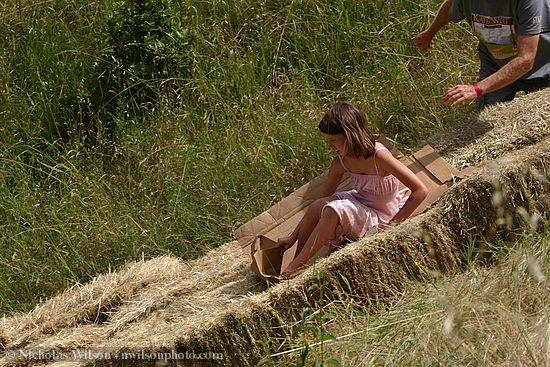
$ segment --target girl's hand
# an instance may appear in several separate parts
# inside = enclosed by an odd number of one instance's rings
[[[395,226],[395,223],[392,223],[390,220],[390,222],[386,224],[387,223],[379,223],[378,226],[377,226],[380,231],[384,231],[386,228],[390,227]]]

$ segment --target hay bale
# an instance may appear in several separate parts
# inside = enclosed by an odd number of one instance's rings
[[[259,293],[267,286],[253,275],[248,266],[248,257],[244,255],[235,241],[224,245],[210,252],[210,256],[186,262],[167,256],[129,264],[126,269],[100,276],[89,284],[73,288],[39,306],[29,314],[6,319],[3,325],[8,334],[14,336],[13,341],[6,344],[7,349],[29,348],[64,351],[76,348],[95,348],[122,351],[128,348],[145,348],[152,351],[173,344],[174,338],[183,333],[187,334],[214,319],[209,311],[214,308],[224,309],[224,305],[238,302],[250,292]],[[182,329],[181,320],[186,320]]]
[[[100,275],[91,282],[82,286],[76,286],[40,305],[27,315],[17,317],[11,325],[5,322],[4,326],[13,337],[9,347],[15,348],[21,345],[26,345],[32,341],[76,325],[90,324],[100,324],[108,317],[110,312],[125,300],[130,299],[137,293],[151,285],[168,281],[175,274],[181,272],[183,265],[179,259],[162,256],[147,262],[137,262],[129,265],[126,270]]]
[[[529,225],[520,215],[512,215],[520,206],[531,214],[548,212],[550,208],[550,152],[548,90],[532,94],[537,103],[523,97],[507,105],[492,108],[480,115],[477,125],[482,126],[490,121],[492,129],[479,136],[468,136],[469,130],[463,128],[434,138],[445,155],[465,165],[476,164],[493,156],[499,157],[476,174],[452,187],[433,208],[399,226],[352,244],[323,259],[297,277],[266,290],[264,283],[250,271],[248,257],[243,255],[236,241],[223,245],[199,259],[186,262],[168,256],[129,264],[127,268],[98,277],[89,284],[75,287],[39,306],[27,315],[18,315],[1,321],[2,338],[6,348],[42,348],[51,350],[68,351],[75,348],[98,348],[118,353],[142,350],[152,353],[223,353],[224,360],[180,360],[177,365],[254,366],[270,349],[259,340],[284,336],[284,325],[300,320],[302,308],[316,304],[319,295],[308,292],[310,286],[317,283],[316,270],[323,270],[326,293],[334,297],[353,296],[375,312],[396,298],[402,290],[404,280],[432,278],[436,273],[445,273],[464,269],[466,262],[464,247],[470,238],[489,241],[506,237],[515,229]],[[129,359],[104,361],[80,360],[70,364],[76,366],[136,365]],[[0,365],[58,365],[57,361],[13,361],[2,359]],[[156,365],[156,360],[141,360],[138,365]],[[514,120],[503,118],[505,110],[516,116]],[[458,134],[450,144],[446,138]]]
[[[509,103],[498,104],[487,108],[470,121],[458,125],[428,139],[427,143],[431,145],[454,166],[459,169],[469,166],[475,166],[487,160],[493,160],[508,152],[518,150],[536,143],[550,135],[550,87],[542,90],[520,97]]]

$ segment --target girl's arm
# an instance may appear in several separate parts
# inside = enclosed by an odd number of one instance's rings
[[[319,198],[327,197],[332,195],[335,193],[345,171],[338,157],[333,159],[333,160],[330,166],[324,183],[320,194]]]
[[[410,216],[414,211],[426,197],[428,192],[426,187],[422,181],[408,168],[391,154],[387,149],[379,150],[376,156],[376,160],[379,170],[386,174],[391,174],[394,176],[409,189],[412,191],[408,199],[404,205],[394,217],[390,223],[396,224],[401,222]]]

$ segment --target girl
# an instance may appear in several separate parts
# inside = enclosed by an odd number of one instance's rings
[[[427,195],[427,189],[417,176],[397,159],[380,143],[376,142],[363,114],[358,108],[348,103],[338,103],[324,115],[319,124],[319,129],[331,148],[338,154],[331,164],[323,188],[321,198],[314,201],[308,208],[304,216],[290,236],[278,239],[278,245],[286,250],[298,241],[296,256],[280,276],[284,278],[302,266],[325,245],[334,247],[342,243],[345,237],[351,240],[357,240],[365,235],[369,228],[377,226],[381,228],[399,223],[411,215]],[[344,172],[351,174],[354,190],[343,192],[335,192]],[[398,190],[400,181],[409,189]],[[404,191],[411,191],[409,197],[404,197]]]

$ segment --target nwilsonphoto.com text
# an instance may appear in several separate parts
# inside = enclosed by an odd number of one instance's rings
[[[86,349],[81,349],[60,350],[32,349],[6,350],[4,354],[4,360],[21,361],[76,361],[109,360],[154,361],[159,361],[166,362],[180,360],[224,360],[224,353],[208,352],[197,353],[177,351],[173,350],[169,351],[155,351],[135,349],[136,350],[115,351],[107,349]]]

